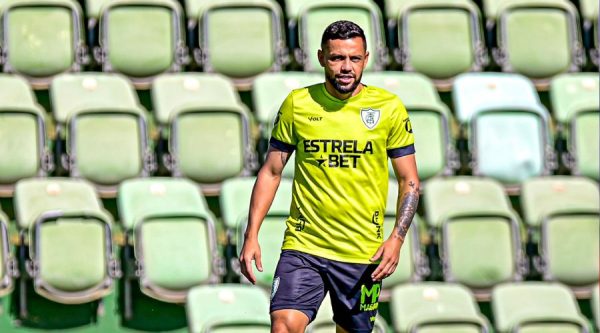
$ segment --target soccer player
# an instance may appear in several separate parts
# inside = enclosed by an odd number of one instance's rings
[[[399,261],[399,253],[418,205],[419,185],[415,161],[414,139],[407,112],[398,97],[382,89],[360,83],[363,70],[369,58],[364,31],[357,25],[348,21],[337,21],[328,26],[323,33],[318,59],[325,72],[325,82],[292,91],[283,103],[275,120],[266,160],[259,172],[252,194],[247,228],[240,256],[241,271],[248,280],[255,284],[252,262],[262,272],[261,251],[257,239],[260,226],[272,202],[281,178],[282,170],[295,150],[295,171],[291,206],[282,248],[271,292],[271,312],[272,332],[302,332],[313,319],[325,295],[330,293],[337,332],[371,332],[377,311],[381,281],[393,273]],[[383,241],[383,224],[388,184],[388,157],[390,158],[400,187],[396,223],[390,237]]]

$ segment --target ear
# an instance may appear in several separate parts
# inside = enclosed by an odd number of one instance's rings
[[[366,51],[364,60],[363,65],[363,69],[366,68],[367,64],[368,64],[369,58],[370,53],[367,51]]]
[[[317,55],[319,62],[322,67],[325,67],[325,60],[323,51],[320,48],[317,53]]]

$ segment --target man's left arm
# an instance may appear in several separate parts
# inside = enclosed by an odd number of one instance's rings
[[[382,243],[375,254],[371,259],[372,262],[381,259],[381,262],[372,274],[372,280],[378,281],[390,276],[395,270],[399,262],[400,250],[406,237],[414,216],[416,212],[419,200],[419,182],[414,154],[410,154],[402,157],[392,158],[392,164],[399,186],[396,221],[394,229],[388,239]]]

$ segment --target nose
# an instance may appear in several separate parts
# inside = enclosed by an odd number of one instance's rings
[[[349,72],[353,69],[352,68],[351,62],[349,58],[348,58],[344,60],[342,64],[341,69],[344,72]]]

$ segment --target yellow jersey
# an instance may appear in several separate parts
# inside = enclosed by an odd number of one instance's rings
[[[358,94],[345,100],[339,100],[327,92],[325,85],[321,83],[292,91],[283,103],[274,122],[270,145],[279,150],[290,152],[295,151],[295,171],[293,185],[292,202],[282,249],[291,249],[337,261],[368,264],[383,240],[383,224],[389,175],[387,157],[395,158],[415,153],[412,130],[407,111],[397,96],[378,87],[364,86]]]

